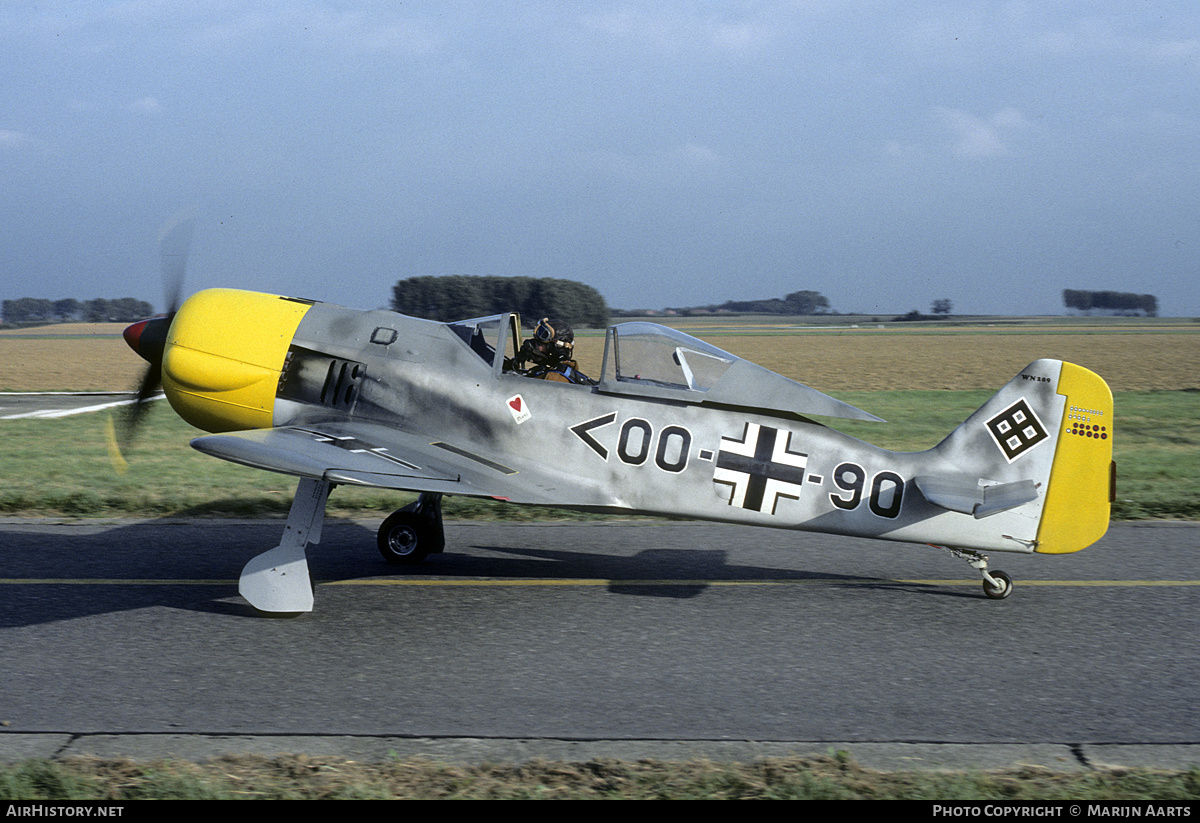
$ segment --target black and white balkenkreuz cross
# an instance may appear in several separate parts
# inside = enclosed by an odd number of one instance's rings
[[[387,449],[382,447],[374,446],[355,437],[333,435],[311,429],[297,429],[312,436],[318,442],[330,444],[352,453],[368,454],[410,470],[415,470],[419,468],[413,464],[387,453]]]
[[[807,454],[791,450],[792,432],[782,433],[779,429],[748,422],[741,438],[722,437],[714,474],[714,483],[729,487],[729,503],[733,506],[774,514],[779,498],[798,499],[804,479]]]

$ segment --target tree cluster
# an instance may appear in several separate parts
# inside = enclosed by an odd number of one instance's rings
[[[774,298],[745,301],[728,301],[722,304],[702,307],[674,308],[670,310],[680,314],[712,313],[716,312],[791,315],[802,315],[825,314],[830,312],[830,304],[827,298],[815,291],[806,290],[791,293],[782,298]]]
[[[44,323],[78,321],[91,322],[131,322],[149,317],[153,314],[153,306],[148,302],[126,297],[111,300],[100,298],[84,301],[80,301],[70,298],[55,300],[24,297],[19,299],[2,301],[2,317],[4,323]]]
[[[947,298],[933,300],[931,306],[932,314],[923,314],[917,309],[913,309],[909,313],[891,318],[893,322],[913,322],[946,320],[950,318],[953,308],[953,302]]]
[[[1094,291],[1066,289],[1062,293],[1066,308],[1088,314],[1097,311],[1110,314],[1156,316],[1158,311],[1157,300],[1155,295],[1127,293],[1112,291]]]
[[[609,308],[601,295],[594,288],[576,281],[548,278],[478,276],[421,276],[404,279],[394,284],[391,308],[401,314],[444,322],[491,315],[509,311],[518,312],[525,321],[535,323],[542,317],[562,319],[577,327],[604,328],[609,322]]]

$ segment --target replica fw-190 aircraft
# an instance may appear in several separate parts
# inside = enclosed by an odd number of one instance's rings
[[[513,368],[521,343],[521,324],[515,313],[448,323],[259,293],[214,288],[197,293],[169,316],[141,322],[125,330],[130,345],[151,364],[141,398],[160,382],[173,408],[186,421],[210,434],[191,441],[197,450],[229,461],[300,478],[280,545],[250,560],[241,574],[239,591],[255,608],[268,612],[308,612],[314,603],[305,546],[319,542],[327,496],[338,483],[418,492],[418,500],[387,517],[378,533],[378,549],[392,563],[415,562],[444,548],[440,499],[450,494],[605,512],[681,517],[928,544],[945,548],[979,571],[986,596],[1001,599],[1013,591],[1010,576],[989,569],[985,552],[1070,553],[1086,547],[1106,533],[1114,482],[1112,395],[1102,378],[1077,365],[1045,358],[1029,365],[937,446],[917,454],[886,451],[816,422],[813,418],[880,419],[676,330],[646,322],[621,323],[607,329],[602,369],[596,386],[532,379]]]

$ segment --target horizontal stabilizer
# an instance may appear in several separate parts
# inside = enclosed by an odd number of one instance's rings
[[[931,503],[947,510],[971,515],[978,519],[999,513],[1036,500],[1038,496],[1037,485],[1032,479],[992,485],[981,485],[979,480],[963,476],[917,476],[914,481],[921,494]]]

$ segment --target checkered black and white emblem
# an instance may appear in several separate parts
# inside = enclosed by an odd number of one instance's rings
[[[986,425],[993,438],[1010,463],[1050,436],[1024,398],[1022,398],[997,415],[987,421]]]
[[[770,427],[747,423],[741,439],[722,437],[714,474],[714,483],[728,488],[729,505],[773,514],[780,498],[798,499],[804,479],[807,454],[791,450],[792,434]]]

